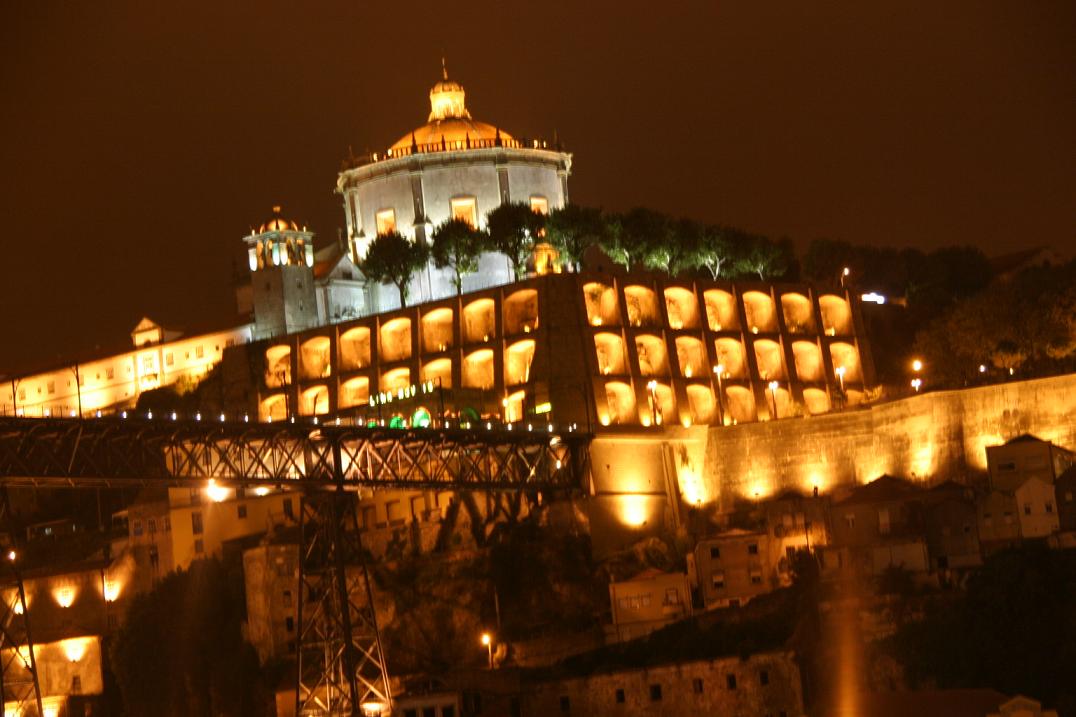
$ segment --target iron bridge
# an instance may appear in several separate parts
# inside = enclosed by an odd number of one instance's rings
[[[175,421],[115,417],[90,419],[42,418],[0,418],[0,483],[9,486],[54,487],[122,487],[142,485],[202,485],[209,478],[225,485],[270,484],[309,490],[319,486],[484,489],[581,489],[589,439],[585,434],[499,430],[425,429],[395,429],[289,423],[219,423],[215,421]]]

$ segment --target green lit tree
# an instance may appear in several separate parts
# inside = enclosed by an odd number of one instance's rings
[[[458,294],[462,294],[462,275],[477,272],[480,254],[489,246],[489,239],[485,233],[475,228],[468,222],[454,217],[439,225],[433,232],[430,253],[437,268],[452,268],[454,275],[453,281]]]
[[[784,241],[775,242],[764,236],[735,231],[734,238],[737,248],[735,263],[739,274],[751,276],[757,275],[760,280],[772,279],[782,276],[791,266],[793,258],[790,242]]]
[[[678,224],[677,240],[680,244],[679,254],[672,268],[675,273],[695,271],[704,267],[714,280],[729,272],[729,267],[734,257],[734,247],[725,229],[714,225],[688,227],[683,221]]]
[[[498,206],[487,214],[487,229],[492,247],[506,255],[512,266],[514,275],[517,280],[524,272],[527,259],[532,251],[535,237],[539,236],[544,227],[545,219],[544,215],[531,209],[528,205],[521,203],[506,203]]]
[[[425,246],[409,241],[397,232],[393,231],[377,236],[369,245],[365,259],[360,263],[360,268],[367,279],[381,283],[392,283],[398,288],[401,306],[405,306],[410,281],[414,274],[424,266],[428,260],[428,250]]]
[[[581,264],[584,252],[591,246],[601,244],[607,233],[607,225],[600,210],[572,204],[568,204],[562,208],[552,211],[545,221],[546,240],[557,249],[562,260],[578,270]]]
[[[634,208],[625,213],[610,217],[607,226],[609,230],[602,247],[612,260],[623,265],[629,270],[645,267],[668,270],[672,252],[670,245],[672,238],[672,221],[667,215],[644,208]]]

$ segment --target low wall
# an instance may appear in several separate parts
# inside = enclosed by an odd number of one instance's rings
[[[802,418],[707,429],[703,467],[689,466],[689,479],[699,481],[697,503],[715,503],[724,511],[741,498],[763,498],[789,488],[808,491],[816,486],[823,492],[845,485],[867,482],[885,473],[924,482],[968,478],[986,472],[985,448],[1026,432],[1068,448],[1076,448],[1076,373],[1065,376],[1000,384],[961,390],[932,392],[861,409]],[[669,428],[664,439],[674,445],[679,442],[689,445],[699,441],[692,429]],[[685,492],[683,466],[678,467],[682,496]]]

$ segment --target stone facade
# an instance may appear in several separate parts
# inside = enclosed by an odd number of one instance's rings
[[[800,672],[791,652],[774,652],[753,655],[744,660],[734,657],[680,663],[556,680],[537,684],[523,698],[523,715],[632,715],[663,716],[700,715],[770,715],[774,717],[799,717],[804,714]]]

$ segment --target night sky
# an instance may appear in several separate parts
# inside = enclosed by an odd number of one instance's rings
[[[4,227],[0,282],[0,374],[122,344],[143,313],[178,328],[224,325],[235,315],[231,281],[244,233],[267,217],[274,202],[329,241],[344,224],[334,178],[347,151],[381,150],[427,118],[429,88],[438,78],[443,53],[451,76],[465,85],[471,115],[522,137],[560,137],[576,157],[570,187],[574,201],[618,211],[636,204],[805,242],[820,237],[925,248],[970,243],[994,254],[1044,243],[1071,254],[1076,225],[1076,3],[1060,2],[662,3],[581,1],[428,3],[117,2],[9,2],[0,4],[0,219]]]

